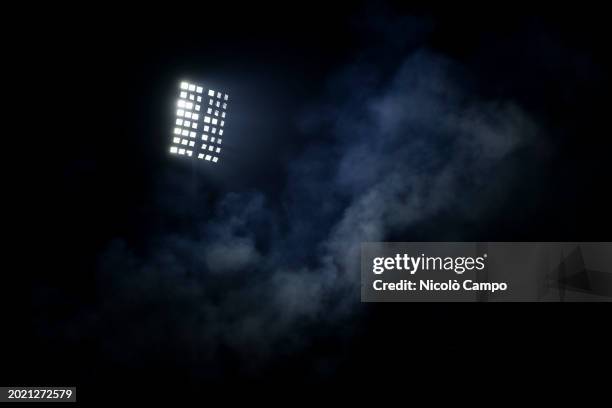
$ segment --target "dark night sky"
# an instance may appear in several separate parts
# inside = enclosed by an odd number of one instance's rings
[[[143,383],[170,381],[198,391],[203,383],[225,385],[225,381],[291,381],[319,385],[333,379],[359,380],[359,370],[385,370],[394,365],[379,360],[374,350],[408,348],[445,353],[445,357],[403,359],[396,363],[422,366],[429,373],[437,364],[466,364],[464,350],[509,353],[511,359],[542,359],[543,366],[560,363],[546,358],[566,352],[561,336],[602,344],[601,306],[525,305],[360,305],[352,277],[354,243],[363,240],[610,241],[609,155],[609,31],[601,10],[508,6],[470,8],[358,2],[349,7],[310,3],[277,7],[260,5],[226,10],[197,5],[73,10],[74,16],[56,8],[31,18],[38,24],[36,46],[22,52],[32,78],[51,78],[42,85],[43,111],[38,119],[49,138],[40,141],[36,163],[22,174],[38,186],[23,193],[30,228],[20,233],[28,242],[26,270],[33,283],[32,322],[9,341],[13,347],[34,349],[26,365],[10,360],[16,383],[74,383],[91,393],[97,386],[139,377]],[[206,83],[230,93],[227,160],[216,170],[198,168],[198,192],[194,195],[190,168],[167,154],[177,85],[182,78]],[[32,236],[41,248],[31,257]]]

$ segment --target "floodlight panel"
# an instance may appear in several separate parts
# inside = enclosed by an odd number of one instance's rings
[[[173,131],[172,144],[169,149],[170,153],[195,158],[206,161],[217,163],[222,149],[217,145],[221,145],[222,139],[210,136],[211,134],[221,136],[225,130],[215,127],[219,126],[223,127],[225,123],[222,119],[226,118],[227,103],[229,95],[209,88],[207,92],[203,86],[183,80],[179,85],[179,97],[176,103],[177,108]],[[200,115],[202,96],[208,94],[209,100],[205,115]],[[192,149],[199,149],[200,153],[194,154]],[[202,128],[198,124],[202,122]],[[197,129],[202,129],[201,133]]]

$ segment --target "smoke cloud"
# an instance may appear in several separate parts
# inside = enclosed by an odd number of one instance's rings
[[[125,239],[117,238],[100,257],[98,279],[101,299],[85,320],[90,336],[97,338],[101,348],[115,360],[136,359],[170,348],[178,350],[186,363],[206,372],[211,362],[228,353],[242,357],[247,370],[273,357],[277,358],[308,346],[310,339],[327,326],[352,327],[359,312],[359,243],[400,237],[405,240],[422,238],[425,231],[436,231],[436,239],[462,239],[461,232],[438,225],[440,218],[469,222],[484,220],[508,199],[504,192],[521,177],[521,163],[516,154],[536,146],[540,130],[528,113],[512,100],[486,100],[470,87],[461,64],[416,44],[413,48],[396,47],[389,51],[398,53],[379,65],[374,55],[365,53],[358,61],[337,73],[322,96],[322,102],[306,110],[295,126],[314,140],[286,164],[287,186],[276,196],[260,191],[226,193],[211,205],[204,204],[195,234],[165,234],[153,237],[146,248],[135,250]],[[162,182],[158,187],[159,205],[169,210],[177,186]],[[188,212],[179,205],[177,216]]]

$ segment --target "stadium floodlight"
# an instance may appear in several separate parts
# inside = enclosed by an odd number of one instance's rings
[[[169,150],[172,155],[186,156],[194,159],[217,163],[220,159],[222,139],[227,109],[228,94],[210,88],[206,93],[204,86],[182,80],[179,85],[179,97],[176,104],[176,117],[173,128],[171,145]],[[200,115],[201,103],[206,103],[207,98],[209,107]]]

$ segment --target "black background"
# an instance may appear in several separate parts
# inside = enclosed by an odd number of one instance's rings
[[[41,100],[43,106],[17,130],[36,135],[25,148],[34,155],[6,154],[5,164],[14,177],[19,216],[10,220],[12,241],[24,244],[7,255],[7,275],[27,278],[33,290],[24,298],[7,286],[7,318],[14,329],[5,332],[8,353],[2,364],[2,384],[77,385],[81,402],[98,398],[103,387],[138,399],[137,392],[127,388],[132,381],[140,391],[164,383],[154,390],[168,396],[179,389],[186,398],[227,388],[269,390],[282,385],[315,391],[344,385],[382,383],[391,378],[461,375],[467,366],[484,375],[492,369],[560,368],[608,359],[602,351],[608,344],[608,305],[574,304],[362,305],[351,335],[342,335],[343,327],[319,327],[306,348],[270,360],[254,372],[244,372],[245,358],[222,348],[214,361],[219,373],[203,375],[174,361],[174,351],[159,350],[158,359],[132,360],[127,366],[106,360],[90,337],[64,330],[62,324],[96,301],[98,259],[114,237],[123,236],[136,246],[146,244],[149,235],[182,222],[161,216],[149,206],[162,167],[167,166],[166,140],[177,78],[205,79],[229,91],[237,110],[257,117],[236,125],[243,131],[253,125],[268,150],[252,160],[237,160],[238,169],[221,180],[207,173],[211,202],[229,190],[257,189],[273,195],[285,188],[284,166],[311,142],[296,129],[295,120],[305,107],[319,104],[328,77],[379,41],[362,22],[374,14],[390,21],[407,14],[434,23],[422,45],[461,63],[478,80],[478,93],[487,97],[512,98],[537,117],[551,132],[555,152],[537,184],[526,181],[515,188],[513,208],[483,225],[466,227],[466,240],[495,241],[609,241],[610,224],[609,45],[609,31],[603,6],[555,7],[527,5],[461,6],[357,2],[349,6],[311,2],[303,4],[236,5],[223,8],[206,4],[187,4],[36,9],[25,14],[34,30],[15,44],[16,60],[26,63],[19,80],[36,84],[28,103]],[[539,35],[552,37],[559,51],[539,50],[536,42]],[[305,368],[312,359],[333,359],[335,364],[315,372]],[[233,154],[240,157],[247,149],[237,147]],[[54,292],[52,303],[44,297]],[[390,238],[401,241],[401,232]]]

